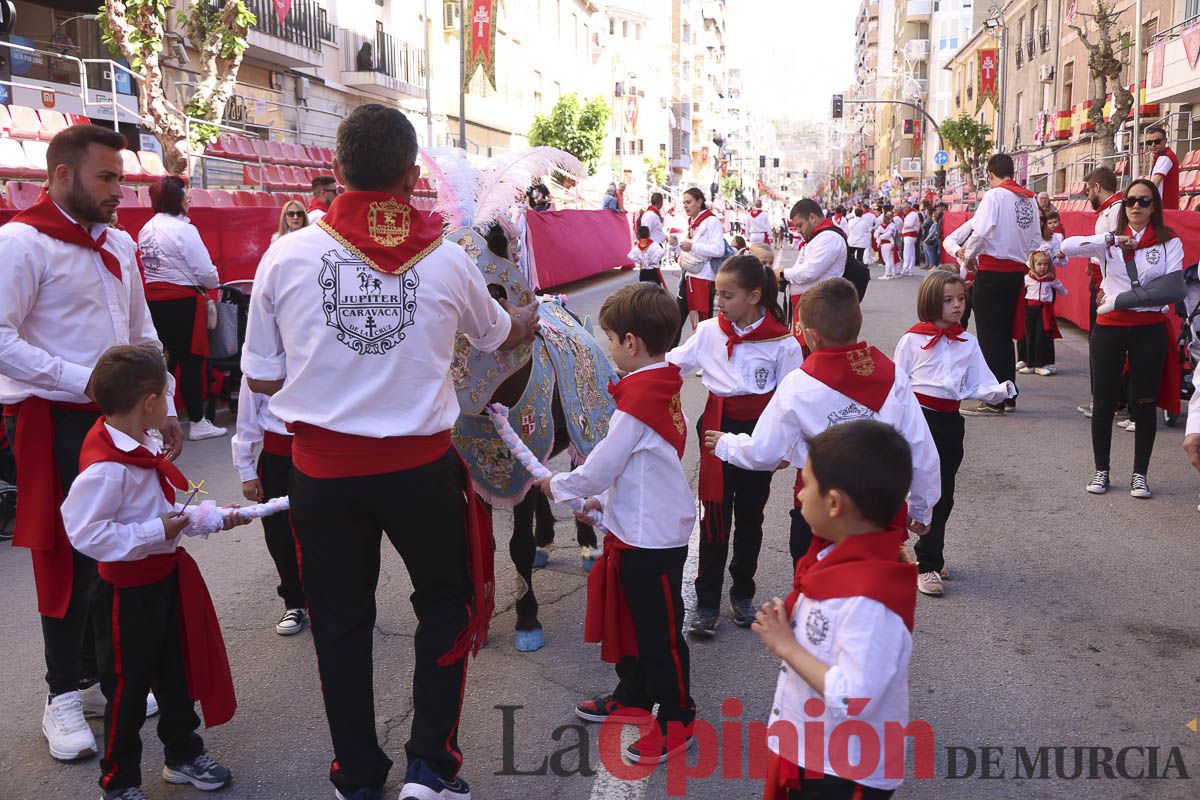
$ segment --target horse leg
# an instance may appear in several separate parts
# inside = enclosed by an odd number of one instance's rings
[[[537,497],[534,511],[535,531],[534,537],[536,546],[543,549],[553,543],[555,535],[555,527],[556,519],[551,509],[549,499],[541,491],[534,491]],[[535,567],[540,566],[535,559]]]
[[[538,606],[532,583],[532,576],[535,545],[533,531],[533,517],[537,496],[541,494],[535,490],[526,495],[513,509],[514,520],[513,531],[509,546],[510,555],[518,576],[518,595],[515,606],[517,614],[516,631],[516,647],[518,651],[527,652],[539,649],[544,645],[544,638],[537,616]]]

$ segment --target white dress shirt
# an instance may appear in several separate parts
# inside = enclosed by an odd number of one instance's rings
[[[1024,281],[1025,289],[1025,299],[1045,303],[1054,303],[1056,291],[1059,296],[1065,296],[1070,293],[1060,280],[1056,279],[1052,281],[1040,282],[1031,275],[1027,274]]]
[[[904,218],[902,228],[902,233],[912,233],[919,234],[921,225],[920,216],[916,210],[911,210]]]
[[[871,725],[882,749],[873,773],[855,781],[870,788],[889,790],[901,785],[902,779],[884,777],[885,765],[882,743],[895,736],[884,729],[887,722],[906,726],[909,721],[908,669],[912,650],[912,635],[902,619],[878,601],[861,596],[815,600],[800,595],[792,613],[794,638],[808,653],[830,668],[825,676],[823,696],[786,664],[782,662],[768,726],[782,720],[795,728],[799,745],[796,753],[781,752],[778,737],[768,737],[768,748],[787,760],[823,774],[837,774],[831,758],[830,740],[839,725],[851,719]],[[819,723],[824,734],[823,761],[815,764],[806,763],[804,734],[807,722]],[[849,737],[845,755],[851,765],[862,763],[860,738]],[[804,705],[810,699],[822,700],[826,711],[818,718],[805,714]],[[851,718],[847,701],[852,698],[868,698],[867,707]],[[818,558],[826,557],[837,545],[832,545],[819,553]]]
[[[860,248],[865,248],[870,245],[873,223],[872,219],[867,215],[848,217],[847,236],[849,247]]]
[[[972,227],[978,238],[967,249],[967,258],[988,255],[1001,260],[1025,263],[1029,254],[1035,250],[1041,241],[1041,229],[1038,210],[1034,198],[1022,196],[1003,188],[996,187],[985,192],[971,221]]]
[[[727,348],[727,338],[715,317],[699,323],[692,337],[665,355],[667,362],[677,365],[683,374],[699,368],[703,370],[702,381],[708,391],[720,397],[769,393],[774,391],[780,380],[803,363],[804,358],[799,342],[789,333],[778,340],[742,342],[736,345],[730,359]],[[736,335],[744,336],[761,326],[766,316],[744,329],[734,328]]]
[[[271,398],[269,410],[283,422],[302,422],[341,433],[377,438],[430,435],[451,429],[460,411],[450,373],[457,331],[462,331],[477,349],[492,353],[504,343],[510,332],[511,318],[488,293],[483,277],[460,246],[445,241],[401,277],[372,270],[319,227],[312,225],[279,239],[267,252],[256,271],[241,365],[244,376],[261,380],[285,380],[284,387]]]
[[[667,238],[660,215],[653,212],[647,209],[642,214],[639,220],[639,226],[643,226],[649,228],[649,238],[656,244],[661,246],[665,243]]]
[[[926,422],[906,374],[898,368],[892,389],[878,414],[818,380],[800,368],[783,377],[751,435],[726,433],[719,438],[714,454],[722,460],[747,470],[775,470],[784,460],[800,469],[807,457],[806,437],[812,437],[837,424],[863,419],[874,419],[892,425],[908,442],[913,452],[913,477],[909,497],[909,515],[923,524],[930,523],[933,508],[940,497],[940,460]]]
[[[138,242],[143,270],[147,283],[167,283],[186,286],[201,286],[207,289],[215,289],[220,283],[218,272],[197,230],[187,217],[158,213],[145,224],[139,233]]]
[[[750,214],[747,215],[747,239],[748,243],[765,243],[771,232],[771,222],[768,214],[764,211],[756,215]]]
[[[1116,233],[1117,229],[1118,219],[1121,208],[1121,202],[1116,202],[1098,213],[1095,225],[1095,234],[1102,234],[1106,232]]]
[[[797,260],[793,266],[783,270],[783,276],[788,281],[790,293],[797,297],[809,288],[826,279],[844,275],[847,252],[847,240],[835,230],[825,230],[818,233],[801,248]]]
[[[137,561],[152,555],[172,553],[190,529],[190,524],[174,540],[167,540],[161,517],[180,508],[180,504],[166,501],[156,470],[104,460],[91,465],[76,478],[61,507],[61,513],[67,535],[73,547],[83,554],[100,562]],[[106,424],[106,428],[117,448],[127,454],[142,445],[155,455],[159,450],[153,441],[138,442],[122,432]]]
[[[254,453],[255,448],[262,443],[265,431],[286,436],[292,435],[287,431],[285,424],[272,414],[268,407],[270,397],[250,390],[247,381],[243,378],[239,393],[236,426],[236,432],[231,439],[231,446],[233,462],[242,482],[250,481],[258,477]]]
[[[147,306],[135,257],[136,245],[126,233],[97,223],[89,228],[94,239],[107,231],[104,249],[116,256],[121,266],[121,281],[109,272],[98,253],[52,238],[23,223],[9,222],[0,229],[0,404],[15,404],[35,395],[51,401],[82,404],[90,402],[84,393],[94,367],[102,353],[117,345],[150,343],[162,349]],[[173,394],[174,380],[168,375],[168,395]],[[174,403],[168,402],[169,413],[174,416]]]
[[[607,435],[595,447],[581,466],[568,473],[556,474],[550,483],[554,501],[563,502],[577,498],[597,497],[602,505],[602,525],[628,545],[645,549],[666,549],[686,546],[695,523],[696,505],[675,447],[635,417],[618,410],[611,417]],[[641,368],[634,373],[665,367],[665,362]]]
[[[706,260],[698,271],[689,274],[693,277],[711,281],[715,280],[716,269],[720,264],[714,265],[711,259],[717,259],[725,253],[725,245],[723,224],[714,214],[699,224],[695,230],[690,232],[689,239],[692,245],[690,252],[692,257]]]
[[[1112,298],[1132,288],[1125,262],[1125,251],[1115,245],[1111,247],[1106,246],[1106,235],[1100,234],[1091,236],[1070,237],[1063,242],[1063,252],[1070,257],[1088,257],[1097,259],[1102,275],[1100,288],[1106,298]],[[1180,238],[1173,238],[1164,243],[1135,251],[1134,261],[1140,282],[1144,285],[1171,272],[1180,271],[1183,267],[1184,250]],[[1137,312],[1161,312],[1164,306],[1130,308]],[[1144,231],[1134,233],[1134,239],[1139,242]]]
[[[1169,157],[1165,155],[1160,155],[1155,162],[1151,175],[1160,175],[1165,178],[1171,171],[1174,167],[1174,165]]]
[[[956,401],[976,399],[992,404],[997,404],[1015,395],[1015,387],[1009,382],[999,383],[987,364],[974,335],[965,331],[958,336],[966,341],[953,341],[943,336],[930,350],[921,349],[929,342],[930,336],[919,333],[906,332],[897,343],[894,359],[897,369],[907,374],[914,392],[933,397]]]
[[[870,229],[873,232],[880,222],[879,218],[873,211],[865,211],[862,218],[868,220]]]
[[[974,231],[970,220],[965,220],[961,225],[943,239],[943,248],[950,257],[963,261],[965,257],[963,250],[967,245]]]
[[[656,242],[652,242],[650,246],[644,250],[641,249],[636,245],[632,248],[627,257],[640,269],[658,269],[664,254],[664,250],[662,246]]]

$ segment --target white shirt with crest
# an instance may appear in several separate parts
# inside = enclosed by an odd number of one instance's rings
[[[952,341],[943,336],[932,348],[924,349],[931,337],[925,334],[906,332],[898,342],[894,357],[896,367],[908,375],[914,392],[947,400],[976,399],[995,404],[1009,398],[1016,390],[1009,382],[999,383],[984,359],[976,337],[966,330],[958,335],[963,341]]]
[[[1088,257],[1096,259],[1100,266],[1102,277],[1100,288],[1106,297],[1113,298],[1124,292],[1130,291],[1132,287],[1125,261],[1125,251],[1115,245],[1107,246],[1105,233],[1091,236],[1070,237],[1063,242],[1063,252],[1070,257]],[[1177,237],[1153,246],[1134,251],[1134,262],[1140,283],[1144,285],[1171,272],[1181,271],[1183,267],[1184,251],[1181,240]],[[1165,309],[1161,306],[1135,308],[1130,310],[1141,312],[1158,312]],[[1140,241],[1145,229],[1132,235],[1136,241]]]
[[[666,355],[667,362],[677,365],[683,373],[698,369],[703,369],[702,382],[708,391],[720,397],[768,393],[774,391],[779,382],[803,362],[803,353],[797,340],[790,333],[777,340],[740,343],[736,345],[730,359],[727,348],[727,338],[715,317],[699,323],[694,335]],[[735,324],[734,329],[738,335],[747,335],[762,325],[765,316],[741,331]]]
[[[1022,196],[1003,188],[996,187],[985,192],[975,213],[970,220],[972,228],[977,237],[967,247],[967,257],[988,255],[998,259],[1025,263],[1029,254],[1035,250],[1041,242],[1040,216],[1034,198]]]

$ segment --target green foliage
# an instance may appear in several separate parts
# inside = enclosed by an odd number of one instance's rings
[[[124,57],[129,63],[132,70],[137,71],[142,68],[144,58],[152,53],[159,53],[163,50],[162,32],[167,12],[171,5],[170,0],[127,0],[124,4],[126,18],[141,23],[131,26],[126,38],[129,52],[122,52],[113,35],[112,26],[105,7],[101,7],[98,13],[98,22],[102,35],[102,40],[117,57]]]
[[[643,160],[646,166],[648,178],[651,184],[657,188],[665,187],[667,179],[667,171],[668,165],[665,157],[652,158],[651,156],[644,156]]]
[[[208,125],[194,121],[198,119],[212,119],[209,102],[201,99],[199,95],[194,95],[185,107],[185,114],[193,120],[190,124],[189,135],[190,143],[194,149],[199,150],[215,141],[219,135],[219,129],[214,125]]]
[[[954,151],[959,161],[959,168],[964,172],[971,172],[980,165],[990,155],[994,145],[991,137],[992,131],[991,127],[979,122],[964,112],[957,117],[946,119],[939,128],[944,145]]]
[[[723,197],[733,200],[739,188],[739,181],[737,177],[731,176],[725,176],[720,178],[719,187],[719,192]]]
[[[604,99],[598,95],[581,106],[575,93],[569,93],[560,98],[549,115],[536,115],[529,133],[529,141],[532,146],[549,146],[558,148],[572,154],[582,162],[590,174],[595,174],[602,154],[603,142],[607,132],[611,111]]]

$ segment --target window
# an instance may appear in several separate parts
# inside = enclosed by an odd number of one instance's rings
[[[614,149],[617,154],[622,154],[622,137],[615,137],[615,145]]]
[[[1068,61],[1062,67],[1062,74],[1063,96],[1060,110],[1068,110],[1072,108],[1073,102],[1073,77],[1074,61]]]
[[[644,140],[638,138],[637,143],[637,154],[641,155],[644,151]]]
[[[616,22],[615,18],[609,18],[609,32],[610,36],[615,36],[615,32]]]
[[[629,28],[630,28],[628,20],[622,20],[622,38],[629,38]]]

